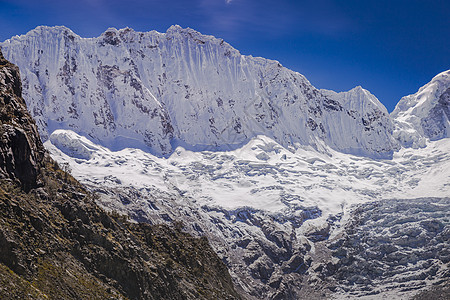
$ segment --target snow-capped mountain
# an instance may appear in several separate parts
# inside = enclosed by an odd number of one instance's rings
[[[450,140],[448,136],[449,71],[440,74],[416,94],[403,98],[392,115],[370,92],[360,87],[342,93],[314,88],[304,76],[283,67],[276,61],[242,55],[221,39],[203,35],[193,30],[173,26],[165,33],[109,29],[98,38],[81,38],[65,27],[39,27],[23,36],[17,36],[0,44],[6,57],[19,65],[22,75],[24,97],[51,154],[60,163],[68,163],[74,176],[99,195],[98,202],[104,207],[130,215],[134,220],[156,223],[183,221],[185,230],[195,235],[205,236],[228,267],[238,289],[250,299],[281,299],[380,296],[406,299],[416,291],[448,278],[450,222]]]
[[[97,38],[82,38],[65,27],[39,27],[22,36],[17,36],[0,44],[4,55],[21,68],[25,98],[31,112],[36,119],[44,139],[54,130],[60,128],[70,129],[112,149],[135,147],[148,150],[157,155],[169,155],[179,145],[192,150],[218,149],[229,150],[238,148],[259,134],[270,137],[285,147],[304,145],[322,149],[324,144],[342,152],[373,157],[391,157],[396,144],[391,136],[393,126],[385,108],[368,92],[358,88],[348,93],[349,97],[316,90],[304,76],[283,67],[276,61],[242,55],[223,40],[201,34],[193,30],[172,25],[166,33],[150,32],[136,32],[131,29],[109,29]]]
[[[393,135],[405,146],[420,147],[425,147],[427,139],[434,140],[450,137],[450,69],[437,75],[427,84],[420,88],[418,92],[412,95],[406,96],[401,99],[394,110],[391,115],[396,121],[396,128]]]

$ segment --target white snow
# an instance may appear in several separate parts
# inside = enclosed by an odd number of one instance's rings
[[[300,148],[294,152],[289,151],[268,137],[257,136],[241,148],[232,151],[212,152],[194,152],[178,147],[170,157],[166,158],[157,157],[138,149],[125,149],[115,152],[93,143],[71,131],[57,129],[45,144],[55,159],[60,162],[68,162],[75,177],[87,184],[116,186],[118,181],[123,186],[132,186],[138,188],[151,187],[167,192],[176,188],[202,204],[232,209],[247,207],[273,212],[281,211],[292,208],[317,206],[323,213],[323,217],[345,211],[352,204],[388,198],[445,197],[450,196],[450,138],[428,143],[428,147],[419,149],[403,148],[394,154],[393,160],[379,160],[344,154],[328,148],[328,154],[311,149]]]
[[[426,146],[426,139],[436,139],[450,137],[450,123],[448,119],[450,112],[448,109],[450,81],[450,69],[437,75],[428,83],[419,89],[417,93],[403,97],[399,102],[390,116],[396,120],[394,135],[404,146],[417,148]],[[441,99],[446,96],[443,94],[447,94],[447,99]],[[435,109],[440,106],[440,109]]]

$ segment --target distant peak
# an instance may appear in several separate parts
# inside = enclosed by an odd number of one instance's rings
[[[426,90],[432,88],[430,87],[435,86],[435,89],[439,89],[440,86],[443,89],[449,88],[450,84],[450,70],[446,70],[438,74],[432,78],[432,80],[420,88],[416,94],[419,94]]]
[[[434,77],[433,78],[431,81],[431,82],[440,81],[449,81],[450,77],[450,70],[445,70],[447,71],[444,71],[438,74]]]
[[[44,31],[53,32],[67,32],[76,35],[71,29],[65,26],[49,26],[42,25],[38,26],[34,29],[29,32],[40,32]]]
[[[416,93],[404,97],[399,101],[391,115],[395,118],[399,117],[401,115],[410,116],[412,115],[417,116],[424,117],[423,114],[426,113],[435,106],[439,99],[440,95],[446,91],[450,86],[450,70],[448,70],[438,74],[432,78],[432,80],[421,87],[419,89]]]
[[[184,28],[179,25],[173,25],[169,27],[166,32],[168,34],[178,33],[189,34],[193,36],[202,36],[206,37],[206,36],[199,32],[193,29],[188,27]]]
[[[366,90],[361,86],[359,85],[355,87],[348,92],[355,92],[362,93],[360,92],[365,92],[368,90]]]
[[[222,40],[210,35],[205,35],[193,29],[188,27],[186,28],[182,28],[181,26],[177,25],[173,25],[166,31],[166,35],[169,37],[181,37],[189,39],[194,41],[199,44],[205,44],[206,42],[210,42],[218,44],[224,41]]]
[[[102,42],[100,42],[103,46],[105,43],[110,45],[115,46],[119,45],[121,42],[119,38],[118,37],[119,30],[115,29],[117,28],[108,28],[101,36],[102,38]]]
[[[167,30],[166,32],[179,31],[183,30],[183,28],[179,25],[175,24],[175,25],[170,26]]]
[[[125,32],[123,33],[131,32],[135,32],[135,31],[134,29],[127,26],[128,27],[123,28],[119,30],[120,33]]]
[[[71,31],[72,30],[67,27],[62,25],[50,26],[43,25],[39,25],[33,30],[61,30],[59,31],[67,30]]]
[[[101,34],[103,35],[111,33],[118,33],[119,31],[119,30],[113,27],[109,27],[106,31]]]
[[[80,36],[75,33],[70,29],[64,26],[50,26],[40,25],[26,33],[26,34],[18,36],[18,35],[11,38],[11,40],[18,39],[26,39],[35,36],[53,36],[64,35],[71,38],[80,38]]]
[[[444,71],[436,75],[433,79],[436,78],[442,77],[446,77],[450,76],[450,69],[445,71]]]
[[[372,94],[367,90],[365,89],[361,86],[359,85],[347,91],[343,91],[339,92],[334,91],[325,89],[321,89],[321,91],[327,94],[339,94],[343,95],[348,94],[360,94],[362,93],[367,94],[365,93]]]

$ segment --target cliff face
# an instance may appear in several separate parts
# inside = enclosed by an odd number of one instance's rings
[[[268,136],[285,147],[311,146],[319,149],[326,145],[343,152],[372,157],[390,157],[396,145],[392,137],[392,123],[383,105],[372,101],[373,96],[361,91],[351,99],[355,104],[343,105],[341,97],[333,94],[326,95],[317,89],[302,75],[281,66],[277,61],[242,55],[223,40],[176,26],[170,27],[166,33],[150,32],[136,32],[131,29],[109,29],[98,38],[81,38],[66,27],[45,27],[41,26],[23,36],[13,38],[1,44],[7,58],[20,66],[23,75],[24,95],[33,117],[37,120],[42,137],[46,139],[56,129],[69,129],[111,149],[135,147],[160,155],[172,154],[178,144],[193,150],[225,150],[236,149],[258,135]]]
[[[22,87],[18,68],[9,62],[0,53],[0,104],[1,110],[0,115],[2,127],[0,129],[0,178],[4,179],[8,178],[15,182],[20,183],[26,191],[36,186],[39,172],[39,163],[43,158],[44,152],[44,148],[37,134],[37,128],[34,121],[27,112],[25,102],[21,97]]]
[[[181,231],[181,224],[176,228],[130,223],[120,216],[106,213],[94,203],[94,197],[67,173],[61,170],[45,151],[37,133],[36,125],[27,111],[22,97],[18,68],[7,61],[0,55],[0,118],[1,122],[0,165],[0,298],[61,299],[238,299],[239,295],[235,292],[227,269],[210,247],[207,240],[194,238]]]

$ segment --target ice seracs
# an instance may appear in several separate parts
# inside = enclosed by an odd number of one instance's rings
[[[84,137],[80,136],[73,132],[69,130],[62,130],[60,129],[53,132],[49,139],[51,143],[64,153],[70,157],[78,159],[82,159],[87,160],[91,159],[94,154],[100,152],[101,147],[97,146]]]

